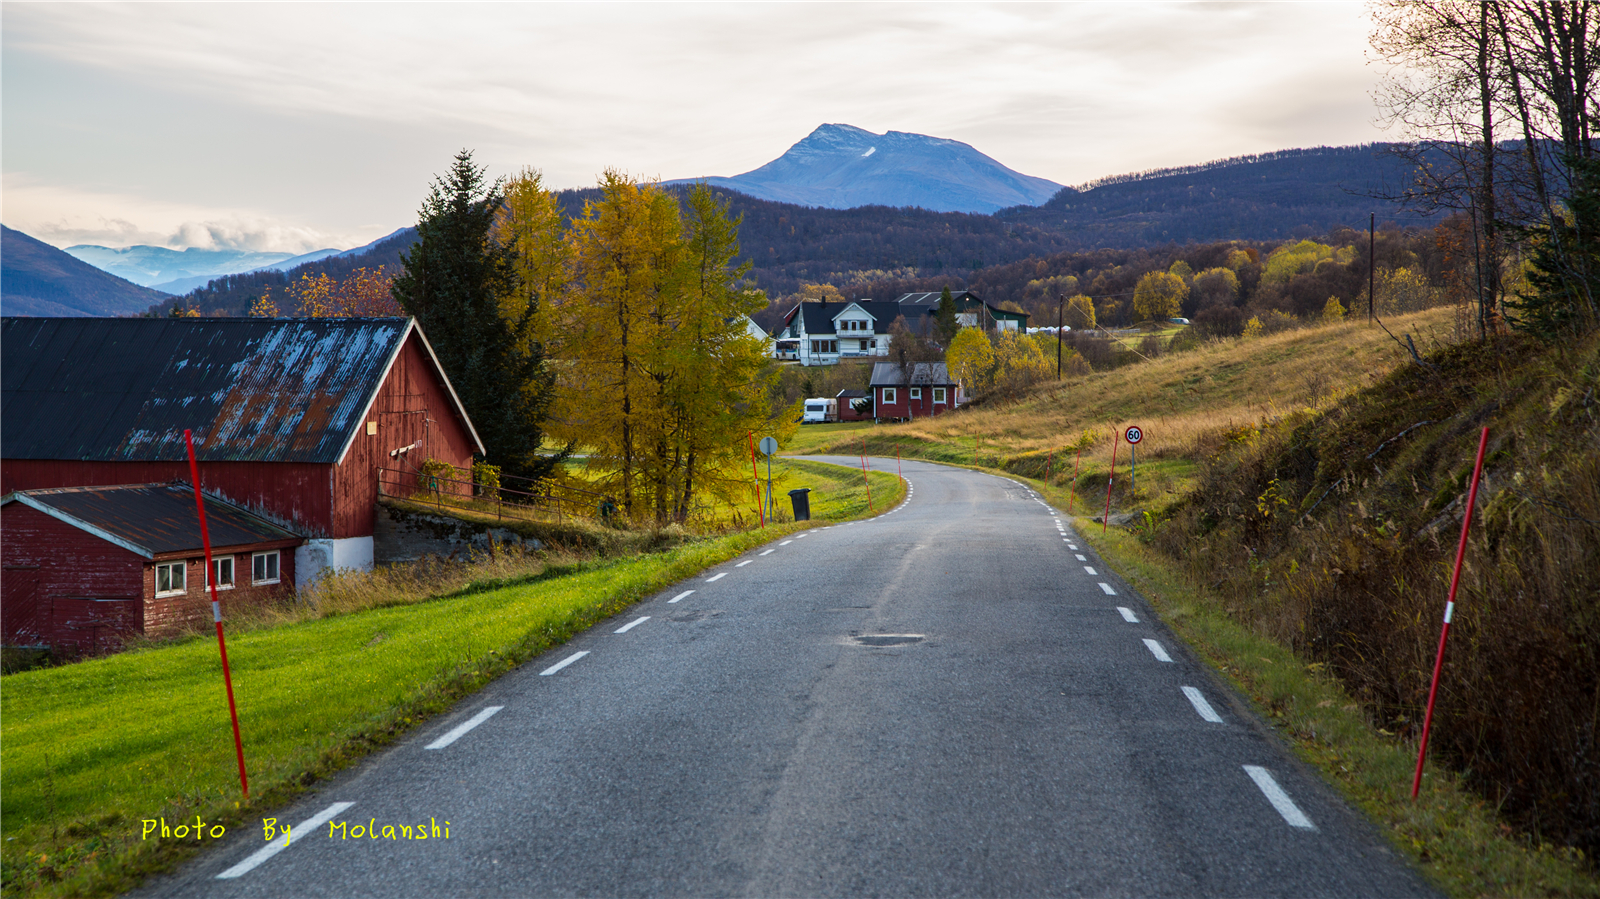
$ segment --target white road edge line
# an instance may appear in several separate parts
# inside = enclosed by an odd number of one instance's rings
[[[775,548],[771,548],[773,549],[768,549],[764,551],[759,554],[760,556],[764,556],[775,552]]]
[[[504,706],[489,706],[478,712],[475,716],[460,724],[425,747],[429,750],[437,750],[445,748],[504,708]]]
[[[651,616],[642,616],[614,631],[615,634],[621,634],[626,632],[650,619]]]
[[[1091,576],[1097,576],[1097,571],[1093,567],[1085,566],[1084,567],[1085,572]]]
[[[670,604],[676,603],[694,593],[693,589],[682,592],[667,602]]]
[[[1117,607],[1119,612],[1126,622],[1131,623],[1139,623],[1139,620],[1134,612],[1130,608],[1124,607]]]
[[[217,879],[234,879],[242,876],[288,847],[292,833],[286,827],[284,836],[274,840],[239,863],[217,875]],[[321,825],[355,804],[351,802],[336,802],[314,816],[293,826],[309,834]]]
[[[706,582],[713,582],[722,578],[726,576],[727,572],[722,572],[706,579]]]
[[[1203,720],[1214,723],[1223,723],[1222,719],[1211,706],[1199,689],[1191,686],[1184,686],[1180,688]]]
[[[1261,766],[1243,765],[1244,770],[1255,783],[1268,800],[1290,826],[1304,829],[1317,830],[1312,823],[1281,788],[1269,772]]]
[[[589,651],[581,651],[576,653],[540,672],[540,676],[548,676],[553,675],[580,659],[589,654]]]
[[[736,568],[744,566],[750,564],[753,560],[745,560],[740,562],[735,565]]]
[[[1100,582],[1099,585],[1106,595],[1117,595],[1115,590],[1108,584],[1104,582]]]
[[[786,546],[793,542],[792,540],[785,540],[780,543],[779,546]]]
[[[1144,637],[1143,642],[1158,661],[1169,663],[1173,661],[1164,648],[1161,643],[1156,640]]]

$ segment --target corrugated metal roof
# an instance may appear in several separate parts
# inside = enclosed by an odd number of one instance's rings
[[[5,497],[6,502],[20,501],[63,520],[80,527],[84,525],[148,557],[155,554],[202,549],[202,541],[193,489],[190,485],[179,483],[45,489],[13,492]],[[212,547],[250,545],[299,538],[293,533],[218,498],[206,496],[207,525]]]
[[[183,430],[192,429],[200,461],[337,462],[407,331],[409,319],[161,319],[9,318],[0,323],[0,454],[6,458],[102,461],[186,461]]]
[[[911,366],[910,385],[954,386],[955,382],[949,376],[946,363],[917,362]],[[887,362],[874,363],[870,384],[875,388],[881,386],[899,386],[907,383],[906,374],[897,363]]]

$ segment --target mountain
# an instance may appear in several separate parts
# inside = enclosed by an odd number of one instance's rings
[[[0,225],[0,314],[28,316],[125,316],[142,312],[153,304],[169,299],[165,294],[112,275],[21,232]]]
[[[417,241],[416,227],[404,227],[370,244],[345,251],[319,251],[306,257],[309,261],[286,260],[268,268],[213,277],[180,297],[167,298],[155,311],[159,313],[175,305],[201,310],[206,314],[244,316],[258,298],[268,291],[282,297],[289,284],[305,276],[316,277],[324,274],[335,279],[344,279],[360,268],[398,272],[400,268],[400,254]]]
[[[742,175],[670,181],[666,185],[704,182],[763,199],[804,206],[843,209],[869,205],[919,208],[942,212],[990,213],[1005,207],[1042,204],[1062,188],[1060,184],[1016,172],[960,141],[895,131],[880,135],[850,125],[825,123],[773,161]]]
[[[1413,181],[1414,164],[1392,152],[1396,144],[1296,149],[1224,159],[1204,164],[1107,177],[1078,188],[1064,188],[1044,205],[1021,205],[995,213],[998,219],[1064,234],[1080,247],[1136,247],[1190,241],[1291,239],[1321,235],[1342,227],[1364,229],[1374,213],[1379,223],[1390,221],[1403,225],[1428,225],[1440,216],[1407,210],[1384,196],[1394,196]]]
[[[135,283],[173,293],[183,293],[217,276],[284,266],[293,267],[306,261],[339,253],[338,249],[326,249],[298,256],[290,253],[190,248],[179,250],[143,245],[124,248],[111,248],[94,245],[76,245],[66,249],[67,253],[84,262]]]
[[[181,295],[204,286],[220,274],[234,274],[243,271],[288,271],[301,265],[334,256],[346,255],[339,250],[329,248],[291,257],[268,265],[253,268],[228,270],[181,278],[152,285],[156,289],[175,295]]]

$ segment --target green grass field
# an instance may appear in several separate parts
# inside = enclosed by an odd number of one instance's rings
[[[383,745],[504,672],[658,589],[806,524],[789,524],[688,543],[663,553],[582,563],[566,576],[537,575],[498,589],[469,588],[431,601],[250,630],[230,637],[229,654],[252,788],[252,802],[241,804],[233,744],[215,640],[199,637],[65,666],[6,675],[0,683],[5,788],[1,805],[5,893],[107,894],[131,887],[140,873],[169,865],[194,851],[194,846],[140,840],[140,820],[165,816],[169,822],[201,815],[209,825],[257,826],[260,815],[316,779]],[[840,521],[867,514],[867,490],[859,472],[815,463],[788,461],[788,475],[811,486],[814,518]],[[878,511],[898,502],[904,488],[896,476],[873,472],[871,484]]]

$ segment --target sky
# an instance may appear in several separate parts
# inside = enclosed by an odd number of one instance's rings
[[[588,187],[609,167],[649,180],[739,174],[769,162],[825,122],[959,139],[1017,171],[1071,185],[1110,175],[1288,148],[1384,141],[1370,96],[1380,73],[1366,62],[1367,19],[1360,3],[183,3],[6,3],[0,15],[0,221],[54,245],[205,247],[295,252],[362,245],[412,223],[430,182],[464,147],[496,177],[535,167],[553,188]]]

